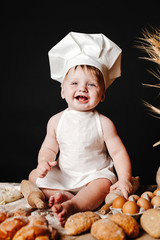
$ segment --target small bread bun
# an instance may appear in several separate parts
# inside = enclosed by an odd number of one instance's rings
[[[39,236],[34,239],[36,240],[50,240],[50,237],[48,236]]]
[[[101,219],[97,221],[94,223],[93,224],[91,228],[91,233],[93,236],[94,237],[99,240],[124,240],[126,239],[125,234],[122,228],[120,227],[115,223],[111,220],[107,218],[103,219]]]
[[[19,208],[18,210],[14,212],[14,216],[29,216],[31,214],[31,210],[25,209],[23,209]]]
[[[23,227],[18,231],[16,233],[14,237],[13,236],[13,240],[18,240],[20,239],[25,240],[30,239],[34,239],[39,236],[46,236],[50,237],[50,231],[48,227],[44,225],[33,225],[29,224]]]
[[[154,238],[158,238],[159,240],[160,236],[160,210],[156,209],[148,209],[150,210],[146,210],[143,214],[140,219],[140,222],[142,227],[148,234]]]
[[[71,215],[67,220],[64,227],[65,231],[68,235],[77,235],[90,229],[93,223],[101,218],[100,217],[98,214],[97,214],[93,212],[88,211],[86,212],[81,212]]]
[[[35,240],[50,240],[50,237],[46,236],[38,236],[40,237],[36,237]]]
[[[120,226],[124,231],[126,235],[130,238],[135,238],[139,235],[140,229],[139,231],[139,226],[136,220],[131,216],[124,214],[119,213],[112,215],[108,218],[110,219]]]
[[[12,216],[13,215],[8,212],[9,211],[3,210],[1,210],[0,213],[0,223],[2,223],[6,218],[7,220],[7,218]]]
[[[29,217],[30,224],[35,225],[43,225],[48,226],[48,222],[46,218],[45,217],[45,216],[38,215],[34,215]]]

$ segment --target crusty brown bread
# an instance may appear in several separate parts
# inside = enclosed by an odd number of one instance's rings
[[[46,218],[45,217],[45,216],[38,215],[34,215],[29,217],[30,224],[35,225],[43,225],[48,226],[48,222]]]
[[[24,209],[20,208],[18,209],[14,212],[14,216],[30,216],[31,214],[31,210],[29,209]]]
[[[96,239],[101,240],[124,240],[126,239],[125,234],[122,228],[120,227],[115,223],[111,220],[107,218],[103,219],[101,219],[97,221],[94,223],[93,224],[91,228],[91,233]]]
[[[100,216],[97,214],[93,212],[88,211],[86,212],[81,212],[71,215],[67,220],[64,227],[67,234],[70,235],[77,235],[90,229],[92,224],[96,221],[100,219]]]
[[[124,214],[119,213],[112,215],[108,218],[110,219],[120,226],[124,231],[126,235],[130,238],[134,238],[138,236],[140,231],[139,228],[139,226],[136,220],[131,216]]]
[[[12,239],[12,238],[18,230],[27,224],[28,224],[29,221],[27,217],[18,216],[14,216],[14,217],[7,218],[7,219],[3,221],[0,225],[0,238],[1,240],[5,239],[3,240],[8,240]]]
[[[34,239],[36,240],[50,240],[50,237],[46,236],[39,236]]]
[[[16,233],[14,237],[13,236],[13,240],[28,240],[26,239],[34,240],[36,237],[41,236],[46,236],[50,237],[50,231],[48,227],[44,225],[33,225],[29,224],[23,227],[18,231]]]
[[[0,223],[2,223],[6,218],[7,220],[7,218],[12,216],[12,214],[5,210],[1,210],[0,213]]]
[[[148,234],[154,238],[160,239],[160,209],[149,209],[145,211],[142,215],[140,219],[140,223],[142,227]]]
[[[47,220],[44,216],[38,215],[29,216],[29,217],[24,216],[20,216],[16,215],[19,213],[22,214],[22,215],[26,213],[22,211],[17,211],[15,215],[17,216],[10,217],[8,212],[6,211],[0,211],[0,215],[2,221],[0,225],[0,240],[36,240],[53,240],[55,239],[57,235],[57,231],[50,226],[49,225]]]
[[[52,227],[48,225],[48,221],[47,220],[44,216],[38,215],[33,215],[35,216],[31,216],[28,218],[30,223],[18,230],[13,238],[13,240],[35,240],[33,239],[42,240],[48,240],[46,239],[54,240],[56,236],[57,231],[52,228]]]

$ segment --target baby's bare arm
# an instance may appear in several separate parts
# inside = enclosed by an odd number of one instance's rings
[[[46,136],[42,145],[39,152],[38,157],[38,161],[37,172],[39,177],[44,177],[51,168],[56,165],[56,156],[58,152],[59,148],[58,143],[56,137],[56,130],[60,117],[62,113],[61,113],[54,115],[48,122],[47,127],[47,131]]]
[[[132,187],[130,183],[131,177],[131,162],[129,156],[125,147],[117,133],[116,129],[112,121],[104,116],[102,115],[100,115],[101,122],[102,124],[102,128],[104,136],[104,140],[106,144],[108,151],[110,155],[113,160],[114,164],[118,177],[118,181],[114,187],[117,188],[121,189],[125,197],[127,197],[128,193],[130,193],[132,189]],[[111,187],[112,189],[114,188],[112,187]]]

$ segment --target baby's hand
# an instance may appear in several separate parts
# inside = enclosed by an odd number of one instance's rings
[[[52,168],[53,167],[58,163],[55,161],[48,161],[48,162],[43,160],[39,162],[37,168],[37,173],[38,177],[42,178],[45,177],[49,170],[50,171]]]
[[[125,198],[127,199],[129,195],[132,191],[132,185],[130,181],[128,180],[121,179],[119,180],[114,184],[110,187],[111,192],[113,190],[119,189],[119,191],[120,189],[122,193]]]

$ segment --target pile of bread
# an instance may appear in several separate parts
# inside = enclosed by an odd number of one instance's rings
[[[76,235],[86,231],[90,230],[91,234],[97,239],[102,240],[122,240],[126,239],[126,236],[133,238],[137,237],[139,234],[139,226],[136,220],[132,217],[125,214],[118,214],[112,215],[107,218],[102,219],[98,214],[88,211],[89,212],[77,213],[69,217],[66,222],[64,227],[67,234],[72,235]]]
[[[160,238],[160,189],[156,189],[153,193],[148,191],[143,193],[141,196],[133,195],[127,200],[122,196],[116,196],[112,202],[106,204],[99,210],[98,214],[91,212],[78,213],[73,215],[68,218],[65,224],[65,230],[67,234],[72,235],[76,235],[89,230],[94,237],[99,240],[122,240],[128,238],[135,238],[139,236],[140,232],[139,226],[151,236],[155,238]],[[140,221],[140,226],[137,221],[137,220]]]
[[[35,215],[30,215],[30,213],[24,210],[20,209],[13,214],[5,210],[1,209],[0,214],[0,239],[3,240],[11,240],[9,239],[18,240],[52,240],[56,239],[57,231],[51,227],[48,223],[47,219],[39,214]]]
[[[64,229],[67,235],[75,236],[89,231],[94,238],[100,240],[124,240],[130,238],[137,238],[140,234],[140,226],[151,236],[155,238],[160,238],[160,189],[158,189],[154,192],[146,192],[139,196],[133,195],[131,199],[126,200],[121,196],[117,197],[111,202],[105,204],[97,213],[89,211],[84,212],[80,212],[72,215],[68,218],[65,224]],[[0,208],[0,240],[53,240],[57,239],[58,233],[54,228],[50,225],[45,217],[37,213],[35,214],[31,214],[32,209],[30,210],[20,209],[13,213],[9,212],[4,208]],[[105,214],[112,209],[118,208],[122,211],[118,213],[113,213],[112,210],[109,214]],[[138,223],[135,217],[136,217],[137,213],[141,221]],[[127,207],[124,211],[124,206]],[[141,208],[145,211],[140,211]],[[136,211],[132,212],[134,208]],[[128,207],[128,204],[132,205]],[[133,204],[135,206],[133,209]]]
[[[77,235],[87,231],[91,232],[92,236],[99,240],[122,240],[139,237],[140,232],[140,228],[138,223],[136,219],[129,215],[123,213],[119,213],[110,215],[106,218],[101,218],[98,213],[90,212],[85,212],[77,213],[69,217],[66,222],[64,227],[67,235]],[[160,238],[160,209],[151,209],[147,210],[141,217],[140,222],[142,228],[151,236],[155,238]]]

